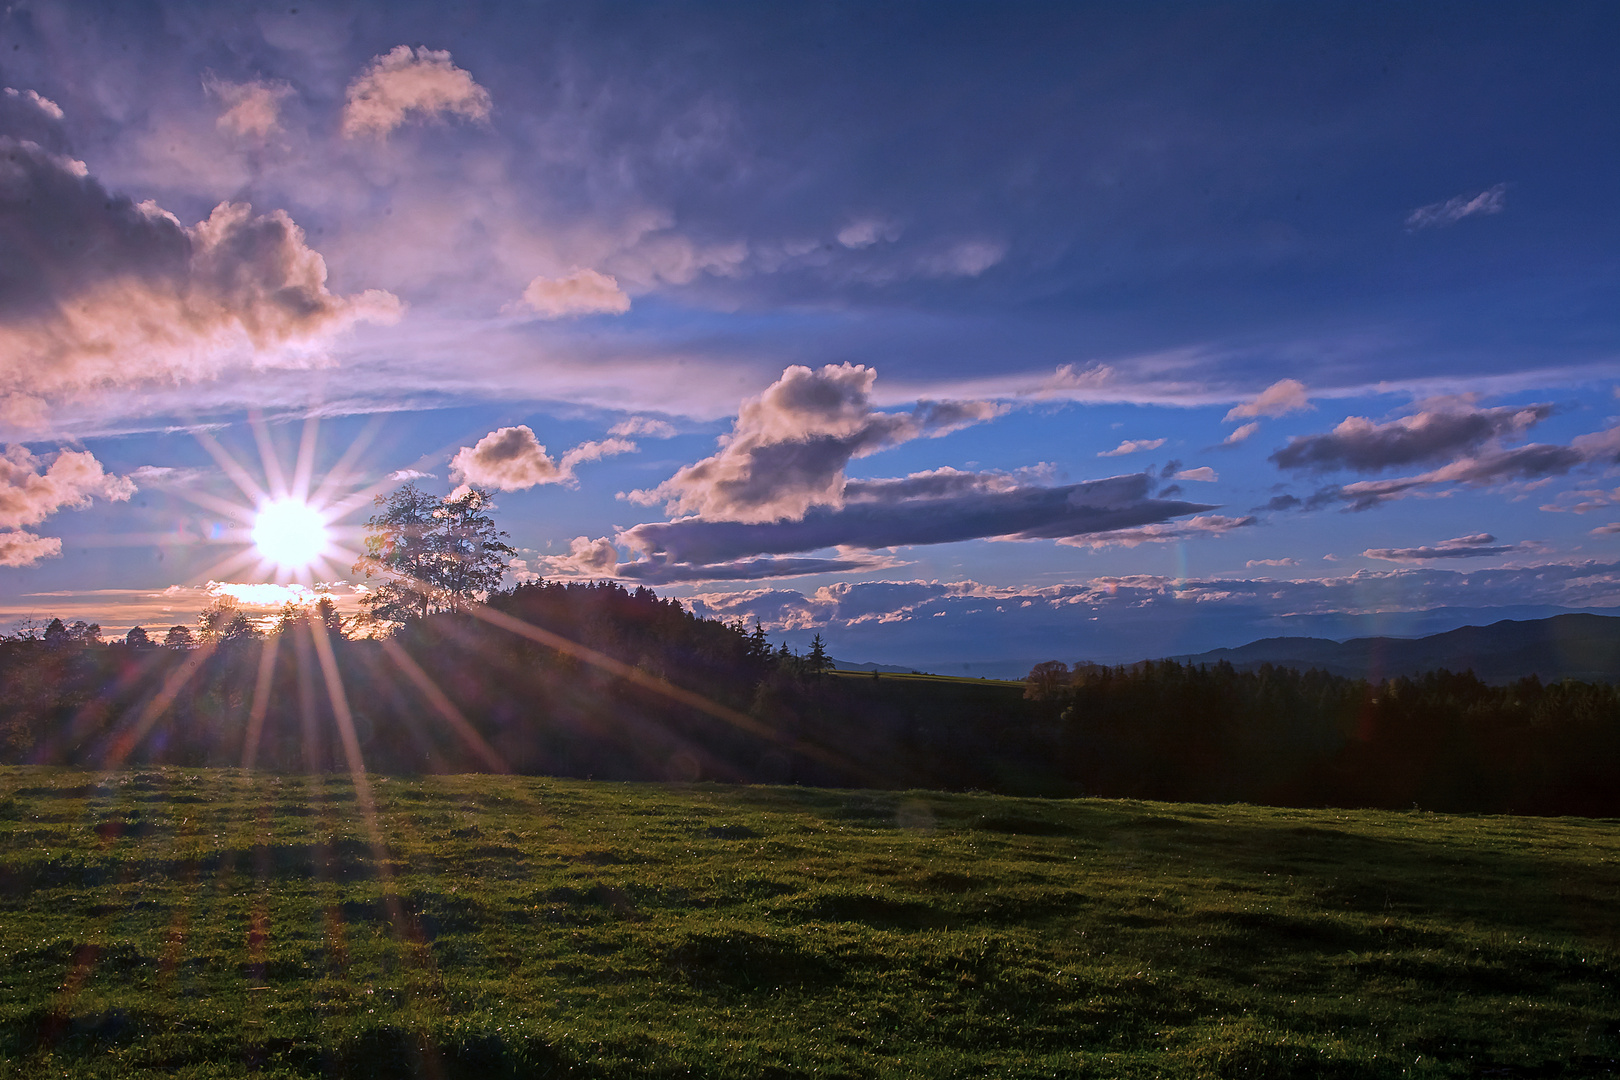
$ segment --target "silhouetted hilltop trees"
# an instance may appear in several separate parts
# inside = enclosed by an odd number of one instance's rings
[[[242,765],[288,771],[348,769],[347,740],[374,772],[444,772],[494,769],[608,779],[663,779],[992,790],[1016,793],[1542,813],[1620,813],[1620,693],[1610,684],[1520,682],[1493,688],[1471,675],[1442,672],[1375,683],[1314,671],[1155,662],[1124,669],[1044,663],[1023,684],[826,672],[823,647],[801,657],[770,643],[762,628],[702,619],[645,588],[540,582],[493,594],[485,612],[445,612],[407,621],[385,640],[349,640],[335,610],[289,608],[266,634],[230,609],[205,613],[195,634],[183,626],[108,644],[88,628],[54,627],[0,641],[0,761],[111,767],[127,764]]]

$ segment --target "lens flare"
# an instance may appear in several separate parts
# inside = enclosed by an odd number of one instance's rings
[[[292,498],[283,498],[265,503],[258,511],[251,532],[251,539],[263,558],[283,568],[302,569],[311,566],[322,554],[328,545],[327,524],[321,514],[305,502]]]

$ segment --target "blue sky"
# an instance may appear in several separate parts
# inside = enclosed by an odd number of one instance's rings
[[[83,617],[112,628],[187,620],[220,593],[267,605],[325,582],[352,609],[356,580],[341,549],[311,569],[267,566],[246,538],[256,500],[302,457],[341,547],[354,548],[371,496],[411,470],[429,490],[492,486],[525,577],[619,577],[801,641],[819,630],[838,656],[918,665],[1131,658],[1284,634],[1419,633],[1498,618],[1620,608],[1620,213],[1620,73],[1610,53],[1620,20],[1612,5],[813,5],[298,4],[14,5],[0,19],[0,126],[10,162],[0,192],[0,619]]]

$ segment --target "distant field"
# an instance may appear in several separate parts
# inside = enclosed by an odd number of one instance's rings
[[[0,1076],[733,1077],[1480,1077],[1613,1075],[1620,1059],[1620,822],[1486,817],[786,788],[616,784],[482,776],[372,780],[378,813],[370,826],[347,779],[159,769],[115,774],[0,768]]]

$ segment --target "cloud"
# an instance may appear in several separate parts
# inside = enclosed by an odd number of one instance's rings
[[[895,241],[901,233],[898,227],[881,219],[871,218],[863,218],[851,222],[840,229],[836,235],[837,240],[843,247],[853,249],[862,249],[882,241]]]
[[[400,313],[397,298],[375,290],[344,298],[326,289],[326,264],[283,210],[257,216],[246,203],[220,203],[207,219],[189,228],[153,203],[111,194],[65,151],[58,124],[25,96],[0,95],[0,244],[9,254],[0,273],[0,421],[26,426],[42,424],[51,401],[77,392],[212,378],[228,367],[306,367],[323,362],[326,339],[360,319],[390,321]]]
[[[565,477],[571,479],[576,465],[626,453],[636,453],[639,447],[632,441],[622,438],[615,437],[604,440],[584,442],[565,452],[560,463],[560,468]]]
[[[670,522],[639,524],[619,534],[617,541],[654,563],[710,566],[759,555],[787,555],[827,548],[870,550],[988,538],[1007,540],[1059,539],[1140,527],[1215,508],[1208,505],[1152,497],[1153,479],[1144,473],[1052,487],[1029,485],[1005,487],[1000,479],[948,485],[944,493],[931,493],[939,478],[935,473],[904,482],[874,483],[839,507],[816,506],[797,520],[753,522],[688,518]]]
[[[844,499],[845,467],[848,462],[916,438],[941,436],[1001,414],[1005,408],[990,402],[921,402],[909,413],[879,413],[869,401],[876,370],[846,363],[815,369],[794,365],[761,394],[743,402],[731,433],[722,439],[719,453],[682,469],[655,489],[631,492],[629,498],[644,505],[663,501],[670,514],[694,514],[710,520],[765,522],[802,518],[812,507],[838,507]]]
[[[1620,534],[1620,521],[1597,527],[1589,531],[1591,535],[1609,535]]]
[[[1106,387],[1117,379],[1117,370],[1108,364],[1094,363],[1078,371],[1072,362],[1057,366],[1053,375],[1040,383],[1033,391],[1034,396],[1045,398],[1071,393],[1096,390]]]
[[[500,428],[486,435],[474,447],[461,447],[450,462],[451,480],[455,482],[494,488],[503,491],[523,490],[542,484],[564,482],[564,474],[527,425]]]
[[[1260,423],[1253,421],[1242,425],[1229,434],[1222,442],[1220,446],[1234,446],[1242,443],[1255,434],[1260,429]]]
[[[661,439],[673,438],[677,433],[677,429],[667,421],[639,416],[632,416],[610,428],[608,433],[612,436],[628,437],[643,436]]]
[[[1297,559],[1286,558],[1247,560],[1244,567],[1252,569],[1258,567],[1287,567],[1300,565]]]
[[[569,554],[562,556],[545,556],[540,559],[552,573],[559,576],[597,578],[614,577],[618,564],[618,554],[611,540],[605,537],[593,540],[581,534],[571,541]]]
[[[1152,524],[1135,528],[1115,530],[1057,539],[1059,545],[1097,549],[1109,546],[1135,547],[1145,543],[1157,543],[1220,535],[1236,529],[1255,525],[1259,520],[1252,515],[1236,518],[1219,515],[1197,515],[1183,522]]]
[[[451,481],[461,486],[474,485],[504,491],[516,491],[552,483],[571,485],[576,483],[574,468],[579,464],[637,450],[636,443],[620,438],[585,442],[565,452],[560,463],[552,459],[531,428],[525,425],[501,428],[486,435],[473,446],[460,448],[450,462]]]
[[[523,300],[544,318],[552,319],[595,313],[622,314],[630,310],[631,300],[619,286],[615,278],[590,269],[584,269],[562,278],[535,277],[523,292]]]
[[[204,88],[226,106],[216,122],[219,128],[241,137],[265,139],[280,129],[280,103],[296,93],[291,85],[281,81],[256,80],[239,84],[227,82],[209,72],[204,75]]]
[[[39,536],[23,530],[0,530],[0,566],[16,568],[29,567],[44,559],[59,557],[63,548],[60,538]]]
[[[431,479],[435,478],[434,474],[429,473],[414,469],[408,468],[395,471],[389,474],[388,479],[401,482],[419,479]]]
[[[924,259],[921,266],[924,273],[939,277],[976,277],[1002,261],[1007,251],[1006,243],[992,240],[971,240],[956,244],[936,255]]]
[[[1305,385],[1299,381],[1291,378],[1285,378],[1269,386],[1251,401],[1233,407],[1225,416],[1226,421],[1264,416],[1271,417],[1280,417],[1291,412],[1313,410],[1314,406],[1309,403]],[[1235,442],[1248,437],[1235,432],[1226,441]],[[1250,435],[1257,425],[1246,425],[1238,431],[1247,429]]]
[[[1254,508],[1254,511],[1278,512],[1294,509],[1304,505],[1302,500],[1291,494],[1284,493],[1274,496],[1264,505]]]
[[[63,508],[84,509],[96,496],[112,501],[127,501],[137,490],[135,483],[126,477],[106,474],[103,466],[90,452],[62,450],[42,472],[43,460],[21,445],[11,445],[0,456],[0,566],[27,567],[43,559],[61,555],[60,539],[35,535],[21,528],[37,524]]]
[[[1385,548],[1369,549],[1363,552],[1363,556],[1387,561],[1414,562],[1453,558],[1487,557],[1537,549],[1538,545],[1528,543],[1508,544],[1496,544],[1496,536],[1486,533],[1479,533],[1443,541],[1436,545],[1410,548]]]
[[[40,472],[43,461],[23,446],[11,445],[0,458],[0,528],[15,528],[37,524],[64,507],[82,509],[90,506],[93,495],[112,501],[127,501],[137,489],[135,483],[125,477],[107,474],[102,464],[88,451],[61,450],[48,467]]]
[[[266,609],[278,609],[289,603],[302,607],[314,604],[322,595],[326,595],[326,590],[318,591],[302,584],[242,583],[210,581],[206,587],[208,594],[214,597],[229,597],[242,606]]]
[[[1129,454],[1157,449],[1165,445],[1168,440],[1164,438],[1157,439],[1137,440],[1124,440],[1113,450],[1098,452],[1097,457],[1111,457],[1124,456]]]
[[[1620,487],[1609,491],[1599,489],[1584,489],[1561,492],[1552,503],[1540,505],[1539,510],[1551,512],[1572,512],[1578,514],[1584,514],[1592,511],[1620,505]]]
[[[492,107],[489,92],[473,80],[470,73],[453,65],[450,52],[401,45],[377,57],[348,85],[341,129],[345,138],[367,135],[382,138],[403,124],[410,114],[432,119],[448,114],[472,120],[486,120]]]
[[[1462,571],[1424,567],[1366,570],[1343,576],[1284,580],[1269,578],[1183,578],[1153,575],[1106,576],[1062,585],[999,587],[972,581],[879,581],[835,584],[807,593],[785,588],[695,594],[686,603],[699,615],[761,622],[769,630],[841,630],[838,640],[866,642],[869,648],[907,640],[907,633],[932,633],[936,618],[946,622],[944,638],[913,639],[948,648],[966,633],[1023,642],[1012,649],[1070,650],[1070,657],[1095,649],[1125,660],[1165,654],[1167,627],[1184,628],[1190,619],[1209,620],[1210,644],[1305,630],[1313,625],[1336,630],[1332,636],[1355,636],[1357,617],[1376,614],[1389,626],[1395,615],[1528,605],[1576,608],[1620,606],[1620,561],[1588,560]],[[855,634],[864,626],[873,636]]]
[[[1529,444],[1513,448],[1488,448],[1426,473],[1414,476],[1326,487],[1309,497],[1304,509],[1316,509],[1333,503],[1344,502],[1349,510],[1360,511],[1412,494],[1447,485],[1487,486],[1514,481],[1533,481],[1564,474],[1582,465],[1613,466],[1620,457],[1620,426],[1574,438],[1570,445]]]
[[[1422,411],[1380,425],[1365,417],[1350,416],[1326,434],[1295,437],[1268,458],[1283,469],[1321,472],[1346,468],[1362,472],[1374,472],[1398,466],[1441,460],[1479,447],[1487,442],[1517,436],[1548,417],[1553,411],[1552,405],[1479,409],[1454,405]]]
[[[1460,195],[1413,210],[1404,221],[1409,232],[1432,227],[1448,226],[1471,216],[1496,214],[1505,210],[1508,184],[1500,183],[1474,195]]]
[[[1173,479],[1177,480],[1203,482],[1215,482],[1220,479],[1215,469],[1205,466],[1192,469],[1179,471],[1173,474]]]

